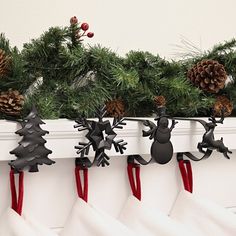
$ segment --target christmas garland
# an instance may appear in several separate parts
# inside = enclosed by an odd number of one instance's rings
[[[109,49],[99,45],[93,46],[83,46],[83,37],[93,38],[94,34],[88,31],[89,27],[87,23],[78,23],[77,17],[71,17],[69,27],[53,27],[39,37],[24,45],[21,51],[15,47],[11,47],[4,34],[0,34],[0,118],[18,118],[26,115],[34,103],[43,119],[67,118],[72,119],[78,117],[81,113],[92,118],[97,108],[106,104],[108,116],[150,116],[155,112],[157,103],[164,99],[166,104],[168,113],[173,116],[208,116],[213,112],[218,116],[224,107],[225,115],[235,115],[236,93],[236,49],[236,40],[234,39],[213,47],[213,49],[197,55],[176,61],[168,61],[158,55],[154,55],[149,52],[137,51],[131,51],[123,58]]]

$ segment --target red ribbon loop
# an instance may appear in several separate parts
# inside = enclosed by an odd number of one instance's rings
[[[18,197],[17,199],[17,194],[15,180],[15,174],[13,168],[10,172],[10,186],[11,190],[12,204],[12,209],[15,210],[20,216],[22,213],[23,202],[24,192],[24,172],[20,171],[22,172],[16,173],[19,174],[18,191]]]
[[[185,190],[191,192],[192,194],[193,190],[193,179],[191,163],[189,160],[179,160],[178,163],[179,163],[179,167],[181,174]]]
[[[78,196],[86,202],[88,201],[88,169],[86,168],[82,168],[79,166],[78,165],[75,169],[76,184],[77,188]],[[82,170],[83,178],[83,187],[82,184],[81,177],[80,173]]]
[[[128,175],[129,180],[131,188],[133,194],[137,199],[141,200],[141,189],[140,172],[140,165],[138,164],[132,163],[128,163],[127,169]],[[135,170],[135,177],[134,179],[134,175],[133,170]]]

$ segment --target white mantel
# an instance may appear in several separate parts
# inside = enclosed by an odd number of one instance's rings
[[[79,132],[73,128],[75,122],[63,119],[58,120],[45,120],[45,124],[40,127],[51,132],[43,137],[47,140],[46,146],[54,152],[49,157],[55,160],[56,164],[52,166],[39,166],[40,172],[32,174],[26,173],[25,180],[25,195],[24,208],[42,222],[50,227],[55,229],[63,227],[66,218],[76,198],[74,179],[74,158],[77,157],[74,147],[80,141],[85,141],[83,132]],[[128,144],[124,155],[122,157],[113,150],[107,152],[111,158],[110,166],[105,168],[100,168],[94,167],[89,170],[89,202],[112,215],[117,216],[130,193],[129,187],[126,174],[126,155],[133,154],[138,154],[145,155],[149,158],[150,148],[152,141],[147,138],[142,137],[142,133],[143,125],[140,123],[127,121],[127,125],[121,130],[117,129],[117,138],[123,138]],[[194,182],[194,186],[195,192],[221,204],[221,205],[234,208],[236,203],[236,118],[226,118],[223,124],[219,124],[215,130],[215,139],[223,137],[225,145],[229,147],[233,152],[229,161],[221,154],[214,152],[210,159],[198,162],[193,162]],[[175,156],[174,156],[171,162],[166,165],[150,164],[141,168],[143,202],[154,208],[158,208],[168,213],[176,198],[176,197],[182,186]],[[19,144],[16,143],[22,138],[15,134],[15,131],[20,128],[16,123],[2,120],[0,123],[0,214],[9,206],[10,202],[9,180],[8,176],[9,170],[8,162],[15,157],[8,153]],[[201,141],[204,130],[200,123],[185,121],[179,121],[172,133],[171,139],[175,152],[192,151],[197,151],[197,143]]]
[[[60,119],[58,120],[45,120],[46,124],[41,126],[45,130],[49,131],[49,134],[43,137],[47,140],[46,146],[54,152],[49,157],[54,159],[63,158],[76,158],[76,151],[73,147],[80,141],[87,141],[84,137],[85,132],[79,132],[73,127],[76,122],[64,119]],[[193,151],[197,151],[197,143],[201,141],[204,130],[203,126],[197,122],[193,121],[180,121],[173,130],[171,139],[174,148],[174,152]],[[127,142],[128,142],[127,149],[124,154],[125,155],[135,154],[146,155],[150,154],[150,148],[152,141],[146,137],[142,137],[142,129],[146,128],[140,123],[132,121],[126,121],[127,125],[122,129],[114,129],[117,134],[117,139],[122,138]],[[14,156],[10,155],[9,151],[16,147],[21,137],[15,134],[15,131],[20,128],[19,124],[10,121],[0,120],[0,144],[3,148],[0,149],[0,160],[9,160],[14,159]],[[224,137],[224,143],[231,149],[236,149],[236,130],[236,118],[226,118],[223,124],[218,124],[215,130],[215,137],[217,138]],[[113,148],[112,150],[106,152],[111,156],[117,156],[117,154]],[[153,119],[147,118],[141,118],[144,119],[148,119],[155,122]],[[94,155],[91,151],[89,155]]]

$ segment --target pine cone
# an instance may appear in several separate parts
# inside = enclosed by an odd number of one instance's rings
[[[227,97],[223,96],[218,96],[214,105],[214,115],[217,116],[221,116],[222,111],[224,112],[224,116],[230,116],[232,112],[233,108],[233,104]]]
[[[155,103],[157,107],[165,106],[166,104],[166,100],[164,96],[155,96],[154,99],[154,103]]]
[[[106,102],[106,104],[107,114],[112,117],[122,117],[124,115],[125,111],[125,107],[123,101],[120,99],[116,99]]]
[[[0,78],[3,77],[4,77],[8,74],[10,67],[11,60],[10,56],[6,55],[5,51],[1,49],[0,50]]]
[[[205,60],[198,62],[194,67],[189,70],[187,76],[188,78],[194,85],[198,87],[204,91],[211,93],[218,93],[220,89],[224,87],[226,79],[227,79],[227,75],[223,65],[213,60]]]
[[[16,116],[19,115],[22,109],[24,101],[24,99],[23,95],[20,94],[19,91],[10,89],[8,91],[2,92],[1,91],[0,98],[0,112],[4,113],[4,114]]]

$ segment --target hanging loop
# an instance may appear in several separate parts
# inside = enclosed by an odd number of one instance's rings
[[[134,196],[139,200],[141,200],[141,188],[140,171],[140,165],[135,163],[129,162],[128,161],[127,170],[128,176],[131,189]]]
[[[21,171],[17,173],[12,169],[10,171],[10,185],[11,191],[12,205],[12,209],[15,210],[20,216],[22,213],[23,202],[24,190],[24,172]],[[19,175],[18,180],[18,198],[17,195],[15,180],[15,175],[17,174]]]
[[[75,168],[75,175],[77,191],[79,198],[83,199],[86,203],[88,200],[88,169],[87,167],[83,167],[79,165],[78,164]],[[83,178],[83,183],[82,185],[81,174]]]
[[[183,183],[185,190],[192,193],[193,191],[193,177],[191,163],[189,160],[184,160],[183,157],[183,153],[179,153],[178,152],[177,157],[179,168],[181,175]]]

